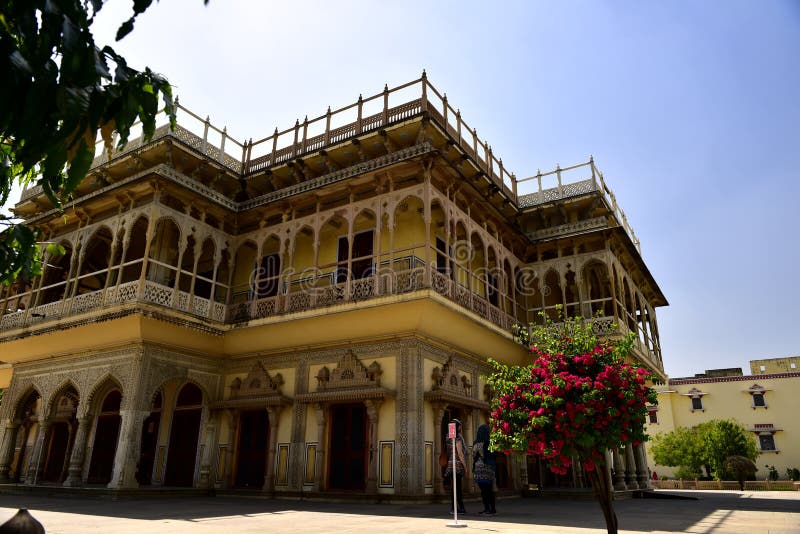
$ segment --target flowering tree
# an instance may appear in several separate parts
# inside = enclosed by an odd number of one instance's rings
[[[647,439],[644,429],[646,405],[657,403],[656,392],[646,385],[651,376],[645,369],[625,361],[631,350],[634,337],[630,335],[619,340],[598,340],[590,321],[568,318],[558,324],[548,322],[529,331],[516,329],[517,340],[530,347],[533,363],[526,366],[507,366],[490,359],[494,371],[487,381],[495,393],[491,412],[492,445],[495,450],[516,451],[540,457],[554,473],[565,474],[573,462],[579,462],[584,468],[603,511],[609,533],[617,533],[617,519],[612,506],[611,485],[606,467],[606,450],[618,448],[622,443],[638,444]]]

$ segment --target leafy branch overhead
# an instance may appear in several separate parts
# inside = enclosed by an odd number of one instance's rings
[[[140,71],[130,67],[125,59],[110,46],[98,47],[90,29],[103,4],[102,0],[20,0],[3,2],[0,6],[0,72],[3,82],[0,86],[0,201],[5,204],[14,185],[39,184],[53,205],[60,208],[86,175],[95,156],[95,144],[99,134],[106,150],[112,150],[112,134],[118,134],[118,146],[125,146],[134,123],[141,121],[144,136],[148,139],[153,136],[160,101],[174,128],[175,114],[171,87],[166,78],[148,68]],[[19,230],[22,226],[6,219],[6,229],[0,234],[0,282],[9,283],[19,276],[26,280],[40,272],[41,253],[33,250],[40,236],[37,229]],[[123,23],[117,34],[118,41],[132,30],[136,17],[150,7],[152,0],[133,0],[133,17]]]

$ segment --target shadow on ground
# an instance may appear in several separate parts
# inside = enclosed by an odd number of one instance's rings
[[[200,497],[153,499],[136,499],[113,501],[79,498],[26,495],[0,495],[0,523],[21,507],[41,511],[146,520],[171,520],[202,523],[229,517],[261,516],[302,511],[329,514],[441,519],[448,519],[448,504],[384,504],[338,503],[227,497]],[[671,491],[666,493],[691,495],[698,500],[636,499],[616,501],[615,506],[621,530],[683,532],[690,530],[712,532],[736,511],[796,514],[797,520],[789,523],[800,525],[800,496],[788,491],[785,495],[741,492],[689,492]],[[482,507],[478,502],[468,503],[467,509],[472,512],[464,518],[477,528],[480,522],[511,523],[522,525],[539,525],[552,527],[605,529],[600,507],[595,501],[534,498],[514,498],[498,501],[498,516],[486,518],[475,513]]]

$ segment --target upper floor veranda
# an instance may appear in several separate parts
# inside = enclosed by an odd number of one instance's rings
[[[559,307],[570,315],[593,316],[599,330],[606,334],[611,323],[636,334],[637,358],[663,374],[655,309],[667,302],[640,256],[638,241],[593,161],[531,177],[535,192],[517,195],[524,180],[516,180],[491,153],[442,96],[443,108],[432,107],[430,95],[439,96],[424,77],[403,87],[422,87],[423,97],[412,100],[414,113],[404,115],[388,104],[387,88],[378,122],[362,111],[375,97],[360,99],[351,137],[340,137],[329,111],[322,142],[306,133],[306,123],[272,137],[272,151],[259,155],[255,148],[266,142],[246,142],[239,165],[223,155],[232,143],[223,129],[219,145],[208,142],[213,127],[205,120],[202,137],[180,126],[173,132],[163,127],[149,143],[134,141],[111,156],[102,155],[64,212],[53,210],[36,190],[27,190],[16,210],[66,251],[62,256],[46,257],[44,274],[29,285],[4,288],[0,296],[0,340],[60,328],[104,314],[158,310],[219,331],[333,306],[356,306],[364,302],[391,302],[386,297],[412,298],[421,295],[442,299],[486,326],[507,333],[514,324],[535,322],[541,311],[555,318]],[[289,132],[293,142],[282,148],[277,140]]]

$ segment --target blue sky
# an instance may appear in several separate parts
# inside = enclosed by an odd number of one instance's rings
[[[136,68],[146,65],[168,75],[184,105],[229,130],[236,138],[261,138],[300,119],[351,103],[361,93],[367,95],[416,78],[425,67],[430,79],[518,176],[579,162],[593,154],[642,243],[643,256],[671,304],[657,311],[665,366],[671,376],[681,376],[719,367],[746,366],[749,359],[800,354],[797,213],[800,172],[800,68],[800,3],[791,1],[661,2],[472,2],[468,1],[382,2],[258,2],[213,0],[204,8],[201,0],[172,0],[158,3],[139,19],[133,33],[115,46]],[[99,44],[112,43],[114,30],[132,9],[128,0],[109,0],[94,30]]]

